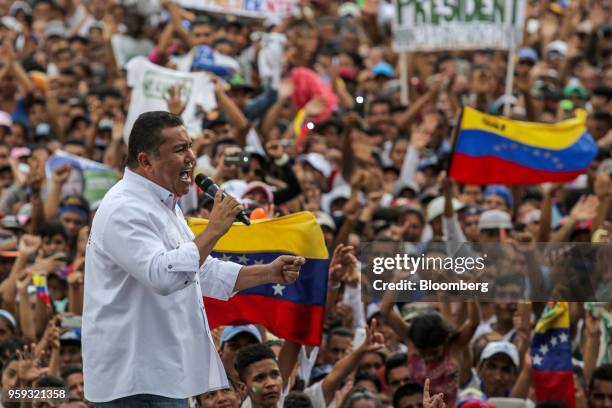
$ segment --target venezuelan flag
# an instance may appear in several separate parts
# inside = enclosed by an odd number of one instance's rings
[[[452,178],[461,183],[472,184],[534,184],[544,182],[563,182],[570,181],[586,171],[597,152],[597,147],[591,136],[586,131],[586,111],[577,111],[577,117],[554,124],[523,122],[484,114],[466,106],[463,112],[459,131],[455,142],[449,173]]]
[[[565,402],[571,407],[575,407],[575,397],[571,350],[571,340],[569,330],[569,307],[568,302],[557,302],[547,306],[536,326],[531,345],[531,355],[533,371],[533,381],[537,403],[547,400],[561,400]]]
[[[210,328],[225,325],[235,325],[251,323],[262,324],[275,335],[305,345],[319,345],[321,341],[326,297],[329,261],[327,251],[321,230],[314,216],[307,211],[278,218],[256,220],[248,227],[237,223],[219,240],[212,253],[214,257],[247,265],[265,264],[270,262],[280,255],[293,255],[306,257],[306,262],[302,267],[298,280],[293,285],[268,284],[241,291],[226,301],[204,297]],[[195,234],[199,234],[206,228],[207,220],[191,218],[188,223]]]
[[[32,280],[37,292],[38,297],[42,299],[46,305],[50,305],[51,303],[48,290],[47,283],[45,275],[36,274],[32,276]]]

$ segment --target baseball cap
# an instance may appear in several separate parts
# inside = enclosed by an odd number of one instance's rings
[[[247,185],[246,181],[239,179],[228,180],[219,187],[225,191],[228,194],[234,197],[243,197]]]
[[[89,204],[85,198],[79,195],[67,195],[60,203],[60,213],[69,212],[76,212],[82,215],[84,220],[87,221],[89,218],[90,207]]]
[[[412,191],[417,196],[420,192],[420,190],[416,183],[410,180],[403,180],[399,179],[396,183],[394,187],[394,196],[399,196],[403,191],[407,189]]]
[[[578,81],[571,81],[564,87],[563,93],[566,98],[574,96],[578,97],[582,99],[587,99],[587,92],[584,86]]]
[[[0,126],[8,127],[9,128],[12,126],[13,122],[10,114],[4,111],[0,111]]]
[[[60,336],[60,341],[62,345],[66,345],[70,344],[79,345],[81,344],[81,329],[79,328],[74,328],[69,330]]]
[[[479,220],[478,225],[479,230],[498,229],[512,229],[512,224],[510,215],[506,212],[501,210],[488,210],[483,212],[480,216]]]
[[[566,42],[559,40],[555,40],[548,44],[546,48],[546,54],[553,53],[555,53],[559,54],[564,57],[567,53],[567,51],[568,47]]]
[[[273,198],[273,193],[269,185],[260,181],[252,181],[246,185],[246,187],[242,195],[242,199],[248,194],[254,191],[258,190],[263,192],[266,198],[269,203],[273,203],[274,199]]]
[[[298,157],[299,160],[307,163],[320,173],[326,178],[330,176],[332,169],[331,165],[320,153],[312,152]]]
[[[518,56],[519,54],[519,60],[528,60],[534,62],[534,63],[538,61],[538,55],[535,49],[534,49],[530,47],[524,47],[519,50]]]
[[[323,211],[317,211],[315,215],[316,215],[316,219],[318,223],[321,227],[327,227],[333,231],[337,230],[336,229],[336,225],[335,222],[331,216],[325,212]]]
[[[393,78],[394,74],[393,67],[389,64],[385,62],[381,62],[377,64],[372,68],[372,73],[376,76],[384,76],[388,78]]]
[[[432,200],[427,207],[427,222],[431,222],[434,219],[442,215],[444,210],[445,197],[441,196]],[[457,211],[464,207],[464,204],[456,198],[452,198],[452,205],[454,210]]]
[[[0,310],[0,317],[3,317],[11,323],[14,330],[16,327],[16,320],[14,316],[9,312],[7,310],[1,309]]]
[[[515,345],[507,341],[494,341],[487,344],[481,354],[480,359],[481,362],[487,359],[492,357],[497,354],[503,354],[509,357],[514,365],[517,367],[519,366],[519,357],[517,349]]]
[[[512,195],[509,189],[502,185],[490,185],[484,190],[483,195],[485,199],[490,195],[496,195],[500,196],[504,200],[507,207],[511,209],[513,202]]]
[[[354,3],[346,2],[345,2],[338,7],[338,15],[341,17],[349,17],[359,18],[361,14],[361,12],[358,5]]]
[[[52,137],[52,131],[51,126],[47,123],[41,123],[36,126],[34,134],[34,139],[40,138],[44,138],[51,139]]]
[[[19,221],[17,216],[15,215],[5,215],[0,221],[0,227],[9,230],[22,230],[23,228],[22,224]]]
[[[261,334],[254,325],[250,324],[248,325],[226,326],[223,330],[220,340],[220,345],[222,348],[224,343],[231,340],[238,335],[242,333],[246,333],[252,335],[256,339],[258,343],[262,342]]]
[[[13,159],[19,159],[31,156],[32,152],[31,151],[28,147],[14,147],[11,151],[9,156]]]
[[[486,404],[487,398],[485,394],[479,389],[474,387],[464,389],[459,392],[457,400],[457,407],[467,407],[469,403],[474,403],[474,402]],[[481,407],[481,404],[477,404],[476,406]],[[469,405],[473,408],[475,404]]]
[[[44,35],[46,38],[53,37],[59,37],[63,38],[66,37],[67,30],[62,22],[58,20],[54,20],[48,22],[45,28]]]

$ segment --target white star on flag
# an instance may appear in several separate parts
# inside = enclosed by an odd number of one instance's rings
[[[536,354],[533,358],[533,362],[534,366],[537,366],[542,364],[542,357]]]
[[[557,338],[553,336],[551,339],[551,341],[550,341],[552,346],[556,346],[558,343]]]
[[[568,341],[568,337],[566,333],[562,333],[559,335],[559,339],[561,343],[566,342]]]
[[[227,262],[231,261],[231,256],[226,254],[223,254],[221,258],[221,260]]]
[[[539,349],[540,353],[545,354],[549,351],[548,345],[547,347],[544,343],[543,345],[541,345]]]
[[[283,296],[283,291],[285,288],[286,287],[277,283],[276,285],[272,286],[272,287],[274,291],[274,295],[278,295]]]
[[[259,260],[254,261],[254,264],[257,265],[261,265],[265,262],[264,261],[263,259]]]
[[[238,263],[245,265],[248,263],[248,259],[244,253],[243,255],[239,256],[238,259]]]

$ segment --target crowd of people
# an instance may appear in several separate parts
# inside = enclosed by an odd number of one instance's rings
[[[122,178],[127,158],[126,119],[135,102],[131,89],[144,79],[129,71],[132,58],[146,58],[151,64],[180,72],[199,73],[209,86],[216,108],[190,107],[191,133],[198,169],[240,200],[255,218],[273,218],[301,211],[312,211],[321,227],[330,256],[324,332],[320,348],[306,347],[276,337],[262,326],[226,326],[212,332],[232,387],[192,397],[191,405],[201,407],[392,407],[397,408],[488,407],[568,407],[561,401],[535,401],[529,343],[544,304],[515,301],[526,292],[522,268],[509,269],[495,280],[495,298],[490,302],[464,301],[399,302],[391,296],[375,298],[360,270],[363,243],[402,243],[412,254],[432,253],[431,242],[503,243],[520,251],[535,251],[529,242],[610,244],[612,205],[612,4],[607,0],[527,1],[523,42],[517,52],[512,96],[503,96],[508,52],[487,50],[411,53],[408,60],[409,104],[402,104],[399,55],[391,50],[393,4],[386,0],[345,1],[304,0],[290,16],[255,19],[182,8],[179,1],[0,0],[0,359],[2,391],[17,387],[65,387],[71,396],[65,402],[35,401],[33,406],[81,407],[91,405],[84,398],[79,320],[83,309],[84,258],[91,221],[99,203],[85,199],[81,174],[68,164],[50,167],[50,159],[60,151],[105,165]],[[574,116],[577,108],[588,111],[587,128],[599,150],[588,171],[570,183],[515,186],[455,184],[446,174],[452,149],[452,135],[463,105],[500,116],[508,103],[512,119],[552,123]],[[612,407],[612,303],[585,298],[569,304],[576,408]],[[597,261],[576,265],[574,272],[599,283],[610,280],[609,250],[593,254]],[[183,83],[152,91],[163,96],[167,110],[181,116],[190,102]],[[180,203],[187,216],[208,218],[214,201],[196,188]],[[610,301],[610,284],[597,293]],[[19,406],[4,395],[0,406]]]

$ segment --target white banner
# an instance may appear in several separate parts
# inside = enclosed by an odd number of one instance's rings
[[[395,14],[393,22],[393,46],[395,51],[432,51],[445,50],[494,49],[507,50],[521,41],[525,9],[525,0],[394,0]]]
[[[240,16],[258,18],[265,18],[273,15],[279,17],[283,17],[291,14],[299,7],[299,0],[175,0],[179,5],[184,8],[203,10],[219,13],[230,14]]]
[[[132,126],[140,114],[149,111],[168,110],[166,101],[170,88],[177,87],[180,91],[179,95],[186,107],[181,116],[188,130],[195,134],[200,132],[204,113],[213,110],[217,107],[213,84],[205,72],[181,72],[156,65],[150,62],[144,57],[134,57],[126,64],[128,85],[132,88],[130,104],[124,130],[124,139],[127,145]]]

